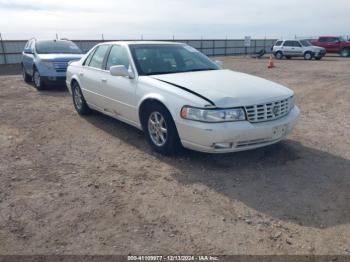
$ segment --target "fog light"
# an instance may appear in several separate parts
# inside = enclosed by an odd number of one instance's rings
[[[213,146],[215,149],[227,149],[232,148],[233,144],[234,143],[214,143]]]

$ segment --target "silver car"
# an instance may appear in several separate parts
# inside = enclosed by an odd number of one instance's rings
[[[290,59],[293,57],[304,57],[305,60],[312,60],[314,57],[316,60],[320,60],[326,55],[326,51],[325,48],[314,46],[307,40],[278,40],[273,47],[273,53],[277,59],[281,59],[285,58]]]

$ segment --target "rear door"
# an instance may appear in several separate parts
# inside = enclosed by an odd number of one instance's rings
[[[111,45],[100,45],[91,53],[85,61],[83,66],[79,73],[79,78],[82,92],[87,102],[97,107],[102,111],[104,111],[106,102],[105,95],[102,88],[102,82],[105,76],[104,62],[106,58],[107,52]]]

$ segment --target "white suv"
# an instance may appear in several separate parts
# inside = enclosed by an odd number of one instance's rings
[[[305,60],[310,60],[314,58],[319,61],[326,54],[326,50],[324,48],[320,47],[314,46],[307,40],[278,40],[273,47],[273,53],[277,59],[281,59],[285,56],[288,60],[292,57],[304,57]]]

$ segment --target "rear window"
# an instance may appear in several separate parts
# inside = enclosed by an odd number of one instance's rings
[[[281,46],[281,45],[283,41],[277,41],[275,44],[275,46]]]
[[[52,54],[56,53],[61,54],[81,54],[83,53],[81,49],[74,43],[71,41],[62,41],[58,40],[58,41],[53,40],[45,41],[47,40],[43,41],[37,41],[35,46],[36,50],[37,53],[42,54]]]

